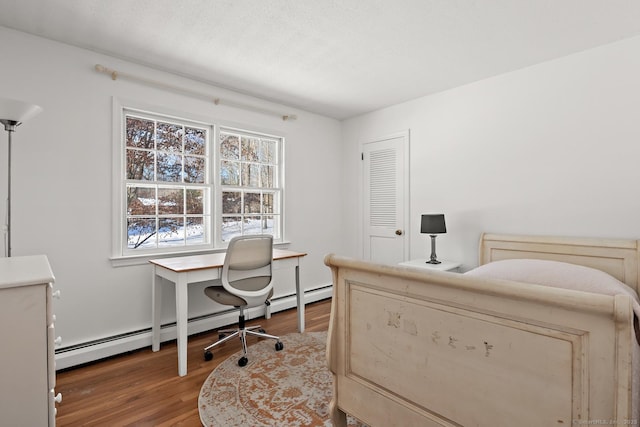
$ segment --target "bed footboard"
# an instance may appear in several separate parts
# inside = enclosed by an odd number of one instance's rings
[[[611,297],[517,283],[473,278],[453,273],[416,271],[408,268],[381,265],[330,255],[324,261],[333,271],[334,291],[327,349],[328,366],[334,375],[334,394],[331,408],[334,425],[345,426],[345,412],[372,426],[566,426],[592,423],[596,420],[608,420],[609,425],[628,425],[631,414],[631,385],[632,317],[631,300],[625,296]]]

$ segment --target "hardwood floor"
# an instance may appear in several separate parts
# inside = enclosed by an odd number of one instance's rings
[[[214,368],[228,357],[240,350],[239,342],[235,340],[224,344],[214,352],[214,359],[206,363],[203,358],[203,348],[217,339],[217,331],[190,336],[188,343],[188,374],[184,378],[177,375],[176,341],[162,344],[160,352],[152,352],[150,347],[83,366],[58,372],[56,391],[63,393],[63,402],[58,405],[57,426],[201,426],[197,404],[200,387]],[[249,325],[261,324],[270,334],[281,335],[296,332],[297,328],[296,308],[273,314],[270,320],[260,318],[249,321]],[[328,329],[331,299],[306,305],[306,331],[324,331]]]

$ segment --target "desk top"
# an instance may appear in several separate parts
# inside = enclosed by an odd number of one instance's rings
[[[218,268],[222,268],[226,253],[222,252],[218,253],[200,255],[182,256],[168,258],[154,259],[148,261],[155,265],[177,272],[183,272],[206,269]],[[306,256],[308,253],[277,249],[273,249],[273,260],[281,260],[291,258],[298,258]]]

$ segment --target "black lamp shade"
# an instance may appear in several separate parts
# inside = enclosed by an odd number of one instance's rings
[[[428,234],[441,234],[446,233],[446,226],[445,221],[444,214],[423,214],[421,218],[421,233]]]

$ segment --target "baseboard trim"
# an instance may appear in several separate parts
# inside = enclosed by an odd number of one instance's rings
[[[65,369],[92,362],[105,358],[151,346],[152,333],[150,328],[132,332],[85,343],[71,347],[57,350],[55,356],[56,370]],[[220,327],[237,323],[237,311],[229,310],[188,320],[188,334],[190,335],[216,329]],[[332,297],[332,284],[304,292],[304,303],[307,304]],[[296,307],[296,294],[275,299],[271,301],[271,313],[285,310]],[[163,325],[161,329],[161,342],[176,340],[176,325],[174,324]],[[248,319],[264,316],[265,310],[261,306],[244,311]]]

